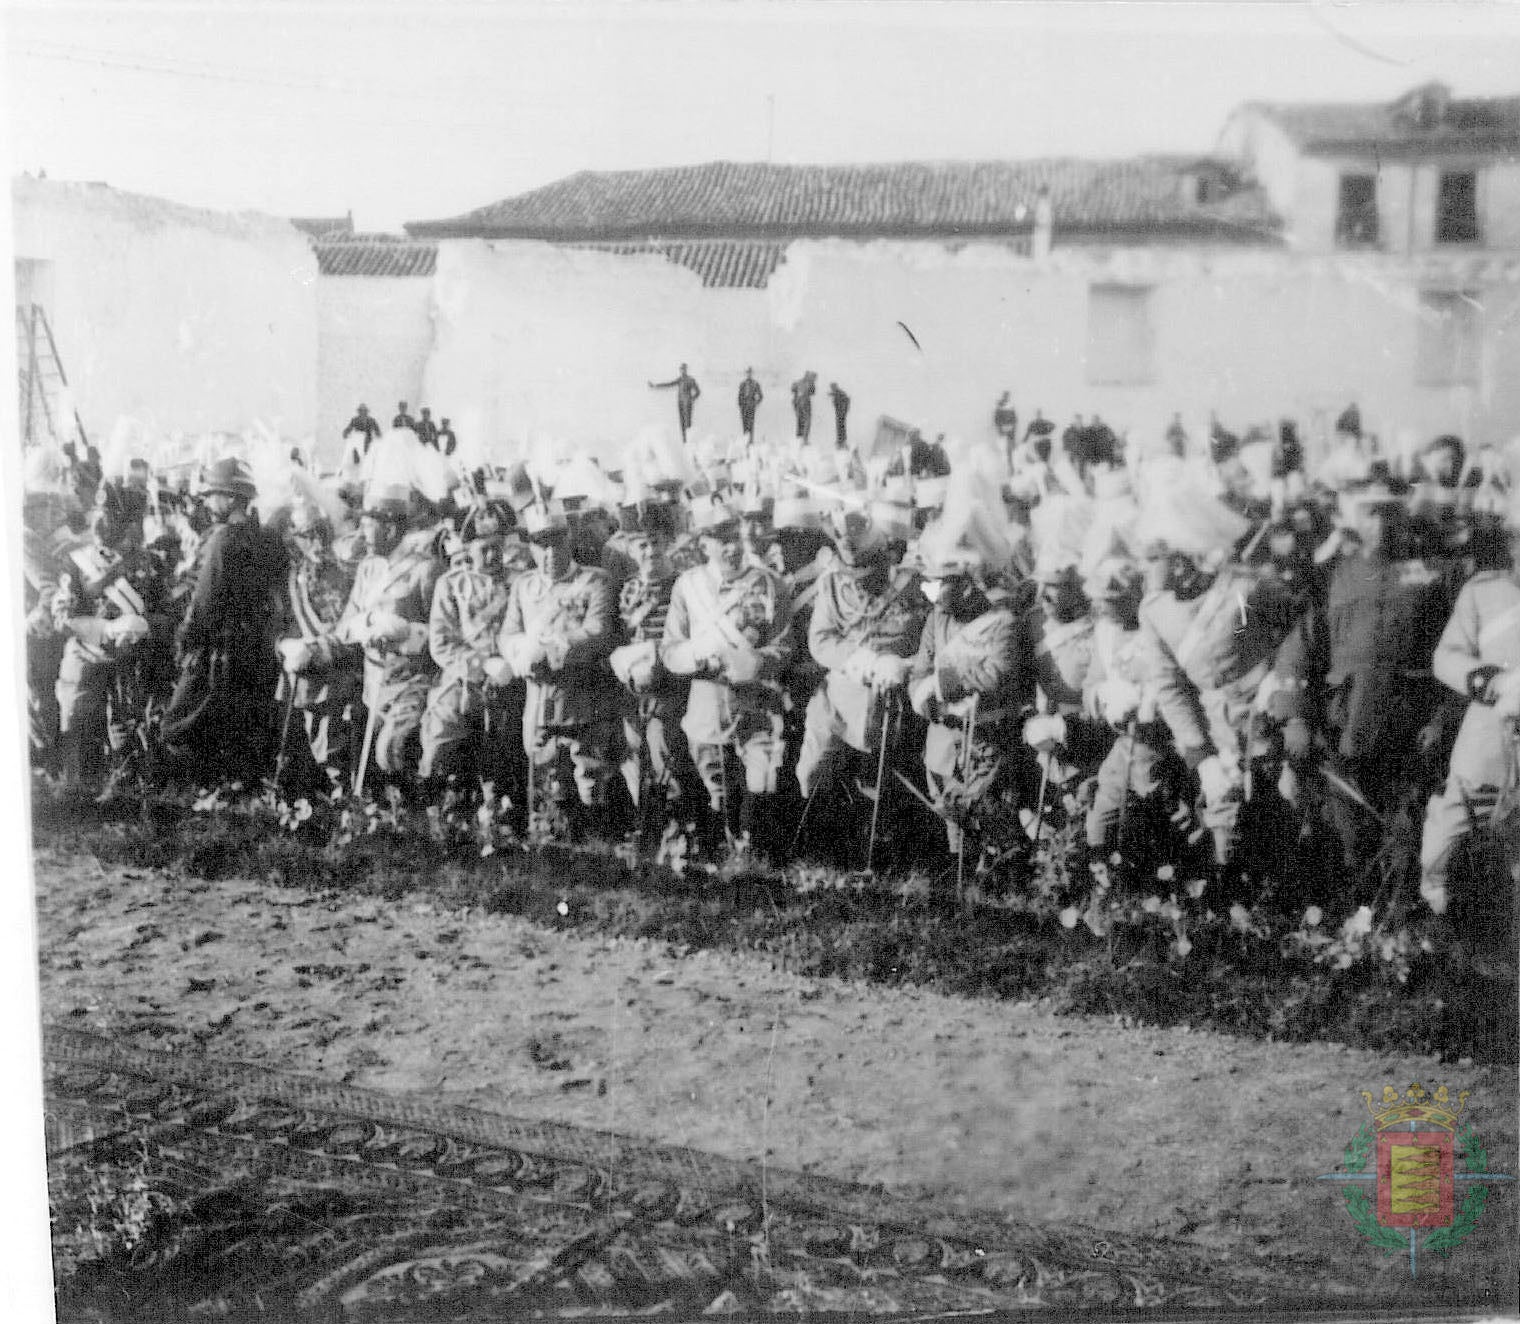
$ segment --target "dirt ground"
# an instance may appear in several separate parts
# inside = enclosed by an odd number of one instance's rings
[[[1359,1091],[1417,1082],[1473,1091],[1468,1110],[1497,1170],[1517,1172],[1514,1072],[1415,1058],[1387,1058],[1330,1045],[1294,1046],[1052,1015],[1035,1005],[982,1002],[782,973],[758,958],[551,932],[518,919],[229,881],[204,882],[101,866],[93,857],[42,851],[35,860],[42,1005],[47,1020],[396,1093],[413,1092],[493,1112],[574,1123],[1017,1215],[1308,1257],[1348,1281],[1416,1303],[1482,1290],[1491,1305],[1514,1301],[1517,1185],[1495,1186],[1479,1227],[1447,1262],[1427,1257],[1413,1286],[1403,1258],[1382,1259],[1357,1234],[1327,1174],[1367,1115]]]

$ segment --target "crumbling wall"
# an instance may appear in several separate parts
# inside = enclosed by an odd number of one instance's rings
[[[612,458],[645,425],[676,426],[673,391],[650,391],[646,381],[671,379],[684,360],[702,387],[694,430],[726,439],[738,434],[736,390],[751,365],[767,396],[758,413],[760,439],[792,434],[789,383],[808,368],[819,373],[812,439],[833,441],[827,383],[836,379],[851,396],[850,439],[868,439],[880,414],[991,446],[993,402],[1007,388],[1026,423],[1037,407],[1059,422],[1094,413],[1139,439],[1159,436],[1175,411],[1201,441],[1211,410],[1233,429],[1295,415],[1307,429],[1325,428],[1351,400],[1384,436],[1427,437],[1449,429],[1480,441],[1520,434],[1520,402],[1505,365],[1520,319],[1520,267],[1500,260],[1302,256],[1277,251],[1178,249],[1058,250],[1036,262],[994,244],[795,242],[764,290],[703,289],[697,275],[658,256],[629,257],[522,242],[449,241],[441,245],[435,288],[435,343],[423,378],[428,399],[450,406],[464,447],[500,457],[544,436]],[[1484,371],[1479,385],[1422,384],[1415,371],[1420,288],[1451,281],[1476,288],[1484,305]],[[1151,342],[1149,374],[1121,386],[1088,379],[1089,291],[1102,283],[1148,289]]]
[[[21,178],[13,182],[14,254],[50,262],[47,312],[78,411],[91,440],[107,436],[120,415],[141,419],[159,432],[243,431],[256,418],[288,437],[305,438],[315,429],[317,368],[316,261],[306,239],[285,221],[250,213],[228,216],[93,185]]]

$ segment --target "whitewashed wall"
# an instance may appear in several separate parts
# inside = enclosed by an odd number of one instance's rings
[[[120,415],[134,417],[163,432],[243,431],[256,419],[294,439],[316,430],[317,369],[316,260],[305,238],[284,221],[262,215],[213,213],[93,185],[20,178],[13,182],[14,256],[50,262],[45,283],[49,315],[78,411],[92,440],[107,436]]]
[[[316,285],[318,398],[317,403],[317,462],[336,467],[342,455],[342,432],[360,402],[366,403],[383,428],[388,426],[401,399],[407,401],[414,416],[422,405],[432,405],[435,421],[448,412],[423,393],[423,374],[433,346],[433,282],[431,278],[333,276],[319,279]]]
[[[851,438],[867,437],[880,413],[992,445],[991,410],[1004,388],[1027,420],[1037,406],[1059,421],[1094,412],[1137,437],[1158,435],[1177,410],[1200,437],[1211,409],[1233,428],[1288,415],[1326,427],[1349,401],[1359,401],[1368,426],[1412,442],[1452,429],[1480,442],[1520,435],[1520,261],[1297,256],[1278,252],[1062,251],[1039,263],[987,245],[969,245],[957,254],[923,243],[798,242],[763,291],[704,290],[694,274],[659,257],[622,257],[537,244],[452,241],[441,246],[432,315],[436,339],[424,375],[426,397],[451,411],[464,442],[501,456],[540,436],[615,459],[626,440],[649,423],[674,426],[674,393],[648,390],[647,379],[668,380],[685,360],[703,388],[695,430],[722,436],[737,434],[736,385],[751,364],[765,391],[759,434],[789,435],[792,425],[787,385],[807,367],[819,373],[813,439],[833,436],[826,384],[836,378],[852,396]],[[1095,282],[1150,286],[1154,373],[1145,384],[1093,385],[1087,371],[1088,291]],[[1421,287],[1474,289],[1484,305],[1483,373],[1477,386],[1421,386],[1414,371]]]

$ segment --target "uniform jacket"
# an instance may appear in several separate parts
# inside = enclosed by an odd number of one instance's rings
[[[1285,642],[1275,667],[1286,697],[1281,710],[1290,717],[1324,714],[1339,733],[1339,752],[1346,757],[1367,757],[1405,745],[1430,714],[1434,698],[1431,685],[1424,684],[1440,625],[1446,618],[1449,599],[1446,583],[1427,563],[1353,554],[1339,558],[1331,574],[1324,606],[1306,613]]]
[[[732,580],[721,582],[714,567],[704,564],[683,572],[674,584],[661,649],[662,661],[673,674],[692,676],[683,728],[695,744],[727,744],[737,715],[748,712],[779,713],[784,701],[779,679],[791,651],[792,596],[782,577],[756,566],[744,566]]]
[[[1179,750],[1211,745],[1199,696],[1213,690],[1251,699],[1265,676],[1278,647],[1295,622],[1299,601],[1276,581],[1236,568],[1225,568],[1199,596],[1184,600],[1167,590],[1146,595],[1140,606],[1141,629],[1152,666],[1158,709],[1172,731]]]
[[[615,711],[617,688],[606,660],[620,641],[615,592],[609,577],[603,570],[574,563],[564,579],[552,580],[542,569],[525,572],[513,583],[498,638],[499,650],[511,637],[526,635],[549,643],[561,666],[537,666],[527,682],[526,719],[536,729],[575,727],[609,720]]]
[[[1121,729],[1132,719],[1141,726],[1155,722],[1157,715],[1156,668],[1141,630],[1125,630],[1113,619],[1102,619],[1093,624],[1091,654],[1083,685],[1084,707],[1088,712]]]
[[[846,726],[846,738],[857,747],[865,746],[869,729],[879,718],[871,685],[862,680],[859,668],[859,654],[912,658],[917,654],[929,606],[917,588],[917,577],[901,568],[886,578],[882,591],[873,594],[865,587],[866,573],[838,564],[819,577],[809,626],[808,649],[815,661],[828,670],[827,693],[829,701]]]
[[[1481,666],[1498,666],[1512,670],[1520,667],[1520,586],[1512,575],[1493,571],[1475,574],[1460,591],[1452,614],[1441,636],[1433,658],[1434,675],[1443,684],[1466,696],[1469,673]],[[1450,770],[1452,778],[1469,787],[1503,787],[1506,771],[1517,757],[1515,720],[1490,705],[1474,702],[1467,706],[1451,757]]]
[[[446,683],[456,679],[468,683],[481,683],[484,679],[484,664],[493,655],[509,597],[509,590],[499,578],[466,566],[453,569],[442,575],[435,585],[429,621],[429,650]]]
[[[622,646],[647,656],[654,664],[652,680],[638,694],[649,701],[647,716],[670,701],[680,699],[687,687],[684,679],[672,676],[659,657],[676,577],[670,575],[662,578],[648,579],[637,576],[625,580],[619,593],[618,612],[626,643]]]
[[[398,684],[433,674],[435,668],[426,646],[393,648],[365,644],[371,613],[393,613],[409,623],[426,626],[430,619],[433,594],[440,568],[432,546],[433,530],[421,530],[408,534],[388,557],[369,555],[360,562],[349,597],[334,634],[324,644],[337,646],[338,651],[362,649],[366,665],[366,690],[372,703],[378,684]]]
[[[965,736],[975,715],[975,753],[1001,755],[1010,741],[1014,723],[1033,702],[1033,671],[1028,639],[1019,617],[1007,604],[997,604],[969,622],[960,623],[937,605],[924,625],[911,676],[913,683],[933,675],[940,702],[927,731],[924,757],[926,769],[939,775],[949,775],[965,757]]]
[[[1094,650],[1094,627],[1092,619],[1085,615],[1069,622],[1057,622],[1049,618],[1043,609],[1037,606],[1029,612],[1026,623],[1032,649],[1035,678],[1043,707],[1054,712],[1070,713],[1081,709],[1084,685]]]
[[[214,526],[199,546],[193,585],[176,640],[182,653],[204,648],[221,648],[232,654],[272,644],[286,569],[286,555],[283,545],[252,516]]]

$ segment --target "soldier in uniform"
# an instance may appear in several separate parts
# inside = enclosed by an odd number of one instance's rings
[[[498,684],[517,678],[527,682],[522,731],[531,774],[551,773],[549,789],[557,807],[567,814],[572,835],[578,839],[591,832],[609,835],[606,811],[608,782],[616,759],[617,686],[607,661],[618,641],[615,592],[606,571],[574,562],[568,518],[559,502],[532,505],[525,511],[520,525],[531,547],[536,568],[520,576],[512,586],[497,645],[498,662],[487,671]],[[571,764],[575,796],[570,795],[561,768],[564,758]]]
[[[342,438],[345,442],[352,434],[357,433],[361,439],[357,444],[357,448],[351,451],[356,462],[366,455],[372,442],[380,435],[382,430],[378,422],[369,412],[367,405],[361,403],[358,407],[355,416],[349,421],[342,434]]]
[[[334,550],[334,531],[330,522],[312,502],[301,498],[293,503],[286,540],[290,561],[286,596],[287,616],[285,637],[277,645],[284,665],[277,700],[290,704],[292,713],[299,711],[307,744],[317,765],[338,772],[351,763],[351,738],[361,696],[362,669],[356,658],[336,661],[330,666],[318,665],[318,641],[335,632],[353,586],[355,567],[342,560]]]
[[[422,407],[420,411],[420,418],[417,422],[414,429],[419,440],[423,444],[438,450],[439,442],[439,428],[432,420],[430,407]]]
[[[792,402],[796,421],[796,437],[805,443],[810,437],[812,402],[816,389],[816,373],[809,371],[791,385]]]
[[[1027,613],[1023,626],[1029,639],[1036,686],[1036,712],[1023,725],[1023,738],[1035,752],[1043,780],[1063,785],[1096,764],[1102,755],[1102,729],[1087,721],[1083,696],[1094,647],[1094,626],[1075,559],[1049,543],[1037,554],[1032,576],[1038,597]]]
[[[1154,666],[1146,654],[1137,616],[1143,586],[1138,567],[1124,560],[1110,559],[1099,564],[1085,582],[1085,593],[1093,605],[1094,621],[1091,658],[1084,681],[1084,708],[1113,732],[1116,738],[1099,766],[1093,800],[1085,824],[1086,843],[1093,858],[1105,858],[1111,851],[1125,849],[1125,829],[1133,808],[1156,807],[1176,787],[1176,761],[1166,723],[1159,718]]]
[[[1509,538],[1510,567],[1477,572],[1462,588],[1433,656],[1435,679],[1469,700],[1452,754],[1445,786],[1427,805],[1421,850],[1421,894],[1435,914],[1446,914],[1449,904],[1450,868],[1454,849],[1494,807],[1503,791],[1520,781],[1520,501],[1515,501]]]
[[[778,851],[775,805],[784,752],[782,674],[791,649],[791,595],[780,575],[745,563],[737,513],[713,497],[696,499],[690,520],[706,563],[681,573],[673,589],[660,656],[671,673],[692,678],[682,725],[711,808],[705,843],[710,852],[728,831],[737,798],[739,835],[763,856]],[[743,767],[744,794],[738,798],[729,768],[731,753]]]
[[[436,441],[438,447],[444,456],[448,457],[453,455],[457,447],[457,438],[448,417],[443,417],[440,421]]]
[[[66,641],[54,625],[52,604],[62,575],[68,571],[70,553],[86,543],[78,501],[68,481],[65,457],[58,449],[41,445],[27,452],[24,477],[23,542],[24,597],[30,744],[34,759],[46,767],[57,757],[58,717],[56,683]]]
[[[810,799],[821,786],[837,778],[847,785],[874,783],[884,738],[888,760],[901,747],[904,731],[902,703],[929,607],[912,572],[900,567],[887,529],[867,511],[847,509],[834,514],[836,561],[818,577],[808,633],[808,652],[828,673],[826,682],[809,699],[796,774],[801,793]],[[889,791],[885,777],[872,794]]]
[[[688,372],[687,364],[681,363],[677,378],[668,381],[658,383],[651,381],[648,384],[651,389],[675,388],[678,411],[678,419],[683,446],[686,442],[688,434],[692,426],[694,411],[694,403],[701,393],[700,387],[694,378]]]
[[[54,624],[65,643],[56,684],[64,776],[85,786],[96,782],[104,770],[110,727],[136,717],[149,696],[144,684],[127,685],[131,660],[147,651],[153,640],[167,653],[168,591],[154,561],[140,550],[141,526],[124,513],[119,502],[110,498],[94,511],[91,541],[76,549],[69,558],[69,570],[61,576],[52,603]],[[129,712],[128,690],[137,702],[137,712]],[[116,489],[108,483],[102,493],[112,494]]]
[[[267,770],[270,740],[270,698],[276,687],[279,662],[274,646],[279,620],[279,594],[287,571],[284,548],[248,509],[257,492],[246,464],[230,457],[211,466],[203,486],[204,502],[215,524],[198,547],[192,590],[174,643],[180,674],[163,717],[161,730],[164,752],[179,772],[253,782]]]
[[[986,552],[962,539],[953,549],[937,550],[921,542],[926,595],[933,603],[910,674],[910,703],[929,724],[923,754],[930,795],[945,824],[947,847],[953,854],[961,850],[972,815],[980,800],[1019,783],[1017,734],[1019,721],[1033,700],[1034,684],[1031,650],[1015,602],[992,574]]]
[[[428,628],[428,648],[438,669],[422,720],[419,777],[428,780],[462,772],[467,752],[484,744],[487,703],[486,664],[495,652],[496,642],[507,607],[509,591],[502,575],[504,540],[492,521],[483,528],[471,522],[460,533],[446,532],[443,548],[451,563],[434,588]],[[488,804],[498,777],[492,751],[481,748],[476,770],[485,785]]]
[[[402,785],[418,759],[418,734],[436,669],[427,647],[433,591],[440,572],[432,528],[413,528],[414,509],[404,486],[380,486],[366,493],[359,529],[368,554],[360,561],[348,600],[334,632],[313,642],[315,662],[324,667],[362,655],[364,666],[363,700],[372,734],[371,751],[378,769]]]
[[[847,447],[847,417],[850,405],[850,398],[846,392],[835,383],[831,382],[829,388],[829,395],[834,409],[836,426],[836,446],[840,449]]]
[[[754,441],[755,417],[757,408],[763,399],[763,390],[753,376],[753,368],[747,368],[745,376],[738,389],[737,402],[740,415],[742,431],[750,444]]]
[[[399,429],[404,428],[416,431],[417,424],[415,418],[408,412],[408,403],[403,400],[398,403],[398,414],[392,419],[391,429]]]
[[[1295,623],[1301,603],[1281,582],[1222,561],[1234,542],[1248,531],[1247,523],[1222,506],[1203,510],[1196,501],[1191,507],[1175,507],[1164,539],[1154,539],[1147,549],[1147,590],[1139,612],[1144,647],[1152,663],[1158,710],[1172,732],[1179,755],[1198,776],[1205,800],[1205,822],[1213,833],[1216,862],[1222,867],[1235,859],[1256,712],[1255,698],[1280,643]]]
[[[687,681],[670,673],[661,661],[660,650],[676,576],[668,557],[669,538],[660,519],[629,534],[623,544],[633,563],[633,572],[622,582],[617,611],[627,641],[611,653],[610,664],[624,691],[621,704],[624,752],[621,770],[632,802],[644,827],[652,827],[655,814],[678,801],[684,790],[679,770],[685,759],[685,742],[678,729],[685,707]]]
[[[1282,741],[1291,760],[1311,771],[1314,766],[1312,730],[1324,732],[1328,767],[1368,804],[1355,804],[1344,793],[1329,795],[1326,805],[1348,869],[1357,869],[1374,854],[1381,826],[1374,813],[1386,816],[1414,772],[1423,729],[1435,717],[1440,699],[1427,665],[1451,602],[1448,588],[1436,570],[1424,561],[1407,558],[1405,498],[1384,484],[1364,484],[1341,498],[1351,527],[1340,532],[1323,605],[1306,613],[1283,646],[1275,670],[1281,697],[1273,700],[1272,712],[1285,718]]]

